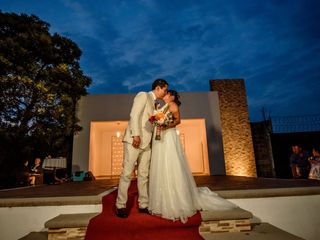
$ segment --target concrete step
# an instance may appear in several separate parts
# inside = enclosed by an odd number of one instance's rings
[[[252,229],[251,231],[241,232],[234,232],[216,233],[212,233],[205,231],[201,231],[200,229],[202,228],[199,228],[199,232],[202,237],[206,240],[261,240],[303,240],[303,239],[278,228],[268,223],[262,223],[258,224],[254,224],[252,225]]]
[[[54,218],[50,220],[49,220],[45,223],[45,227],[49,229],[66,228],[86,227],[87,227],[90,220],[92,218],[99,214],[100,213],[78,213],[76,214],[61,214]]]
[[[27,235],[23,237],[18,239],[19,240],[48,240],[48,232],[32,232]]]
[[[227,232],[234,232],[251,231],[251,221],[253,217],[252,213],[241,208],[235,208],[235,209],[219,211],[202,211],[200,212],[202,220],[201,224],[199,227],[199,231],[204,232],[216,233]]]
[[[85,238],[85,235],[87,227],[91,218],[92,218],[99,214],[100,213],[79,213],[77,214],[62,214],[50,220],[45,223],[45,227],[48,228],[48,240],[72,239],[76,239],[81,240]]]
[[[232,220],[249,219],[253,218],[253,214],[250,212],[241,208],[235,208],[235,209],[219,211],[202,211],[200,212],[202,220],[203,221],[211,221],[228,220]]]

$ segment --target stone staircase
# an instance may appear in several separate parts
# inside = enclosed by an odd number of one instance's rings
[[[252,230],[250,231],[236,232],[232,232],[212,233],[204,232],[200,235],[206,240],[218,240],[216,239],[223,240],[303,240],[302,238],[298,237],[280,229],[268,223],[260,223],[256,224],[252,224]]]
[[[253,223],[253,217],[252,213],[240,208],[236,208],[236,209],[224,211],[202,211],[201,214],[202,222],[199,228],[199,234],[206,240],[213,240],[217,239],[222,240],[301,240],[303,239],[298,237],[280,229],[268,223]]]
[[[48,232],[43,231],[41,232],[31,232],[27,235],[17,240],[47,240],[48,238]]]
[[[251,231],[251,220],[253,217],[252,213],[247,211],[240,208],[224,211],[201,211],[202,224],[199,227],[199,234],[208,233],[217,233],[230,232],[234,232]]]
[[[268,223],[253,223],[253,217],[252,213],[240,208],[238,208],[231,210],[210,212],[212,211],[201,211],[202,224],[199,227],[199,234],[206,240],[217,240],[215,239],[224,240],[302,240],[302,239],[278,228]],[[32,232],[19,240],[59,240],[74,239],[81,240],[85,238],[85,233],[90,220],[90,219],[99,214],[100,213],[80,213],[76,214],[62,214],[46,222],[45,227],[49,230],[46,232]]]
[[[78,213],[76,214],[61,214],[45,223],[45,227],[49,230],[46,232],[32,232],[19,240],[64,240],[70,239],[79,240],[84,240],[87,227],[91,218],[101,213]]]
[[[99,214],[100,213],[82,213],[78,214],[62,214],[50,220],[45,223],[45,227],[48,228],[48,240],[53,240],[74,239],[84,239],[85,237],[86,230],[89,223],[90,219]]]

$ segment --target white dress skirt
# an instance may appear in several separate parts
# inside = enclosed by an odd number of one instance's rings
[[[237,206],[230,202],[220,197],[215,193],[206,187],[197,187],[186,160],[179,136],[174,127],[161,132],[161,140],[155,140],[153,137],[152,146],[152,152],[150,168],[149,183],[149,205],[148,207],[151,214],[160,216],[163,218],[173,220],[180,220],[184,223],[199,210],[219,211],[237,208]]]

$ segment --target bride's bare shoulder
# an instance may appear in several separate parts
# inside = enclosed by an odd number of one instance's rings
[[[176,110],[176,112],[179,108],[178,105],[174,102],[170,102],[169,105],[169,107],[171,111]]]

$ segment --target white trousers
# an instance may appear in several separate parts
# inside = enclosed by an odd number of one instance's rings
[[[124,143],[124,152],[123,169],[122,173],[120,177],[118,189],[118,194],[116,202],[116,208],[125,208],[127,203],[128,195],[128,189],[130,185],[131,181],[132,174],[134,170],[136,162],[138,165],[138,175],[137,179],[138,191],[139,195],[138,198],[139,208],[148,208],[148,186],[149,170],[151,154],[151,150],[149,145],[146,149],[137,149],[133,147],[130,143]]]

